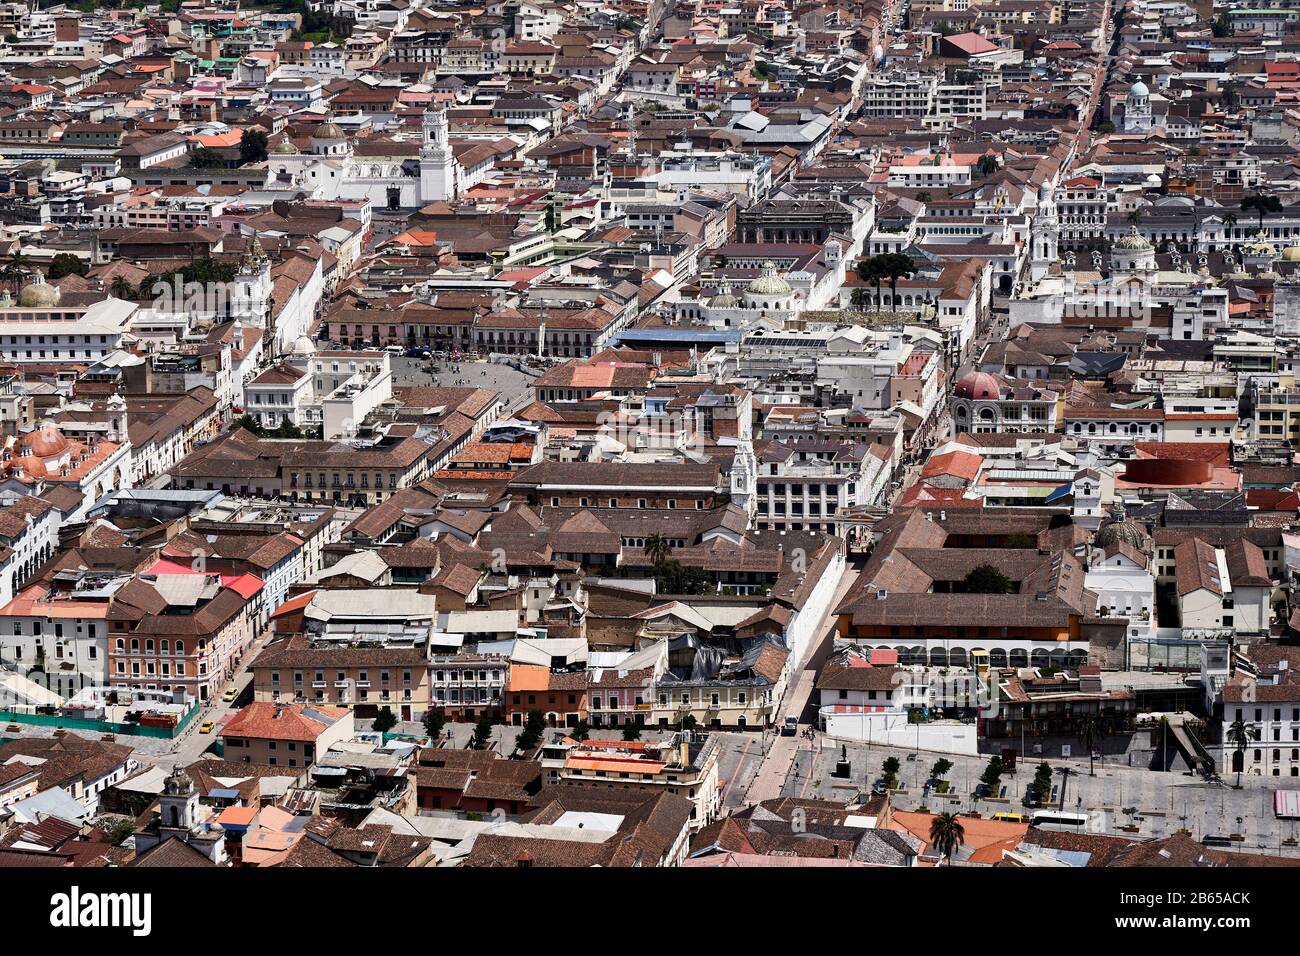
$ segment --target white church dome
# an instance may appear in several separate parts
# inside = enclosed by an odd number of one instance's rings
[[[774,297],[787,295],[792,292],[792,287],[776,273],[775,264],[770,260],[765,263],[761,275],[750,282],[747,288],[748,294]]]

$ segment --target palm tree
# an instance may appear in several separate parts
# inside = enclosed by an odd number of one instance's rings
[[[666,561],[670,558],[672,551],[671,545],[665,536],[656,533],[648,536],[643,549],[643,553],[650,558],[653,564],[658,565]]]
[[[1059,795],[1058,810],[1064,810],[1064,804],[1069,777],[1076,773],[1069,766],[1057,768],[1057,770],[1062,776],[1062,780]]]
[[[1225,226],[1225,239],[1230,238],[1231,229],[1235,227],[1238,223],[1238,217],[1232,213],[1228,213],[1223,218]]]
[[[136,290],[130,281],[122,275],[118,275],[112,281],[109,288],[110,293],[113,297],[125,300],[134,299],[137,294]]]
[[[22,286],[24,280],[30,273],[31,260],[18,247],[7,259],[0,274],[15,292]]]
[[[964,837],[964,828],[957,816],[949,812],[945,812],[935,816],[931,823],[930,832],[930,841],[941,853],[950,866],[952,855],[963,845]]]
[[[1237,777],[1237,785],[1239,788],[1245,752],[1250,743],[1260,739],[1260,730],[1253,724],[1243,722],[1239,716],[1229,727],[1226,735],[1227,741],[1234,746],[1234,752]]]
[[[1095,776],[1093,765],[1093,752],[1101,743],[1104,738],[1104,732],[1096,717],[1091,715],[1083,718],[1080,723],[1079,732],[1079,740],[1088,751],[1090,763],[1090,776]]]

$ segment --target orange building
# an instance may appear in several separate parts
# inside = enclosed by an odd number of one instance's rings
[[[505,719],[514,726],[523,726],[529,711],[540,710],[549,726],[563,726],[572,727],[588,718],[586,671],[570,672],[553,672],[547,667],[539,665],[512,664],[505,701]]]

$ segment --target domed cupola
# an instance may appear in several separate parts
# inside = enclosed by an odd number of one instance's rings
[[[1001,388],[998,379],[990,373],[979,371],[971,371],[962,377],[957,383],[954,393],[956,397],[972,400],[998,400],[1001,395]]]
[[[1151,547],[1151,537],[1146,528],[1141,522],[1128,518],[1122,502],[1116,502],[1107,521],[1100,527],[1094,538],[1094,547],[1104,551],[1121,544],[1125,544],[1145,554],[1149,554]]]

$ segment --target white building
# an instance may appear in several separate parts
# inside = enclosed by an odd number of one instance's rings
[[[29,496],[17,497],[7,496],[0,499],[0,607],[11,601],[19,589],[53,554],[58,547],[59,514],[52,505],[42,499]]]
[[[22,289],[17,305],[6,294],[0,300],[0,358],[15,363],[88,362],[99,359],[119,348],[137,309],[135,303],[109,298],[90,306],[59,306],[59,288],[45,283],[35,283]]]
[[[1224,747],[1223,754],[1223,772],[1279,777],[1300,777],[1300,659],[1295,648],[1273,645],[1254,644],[1245,649],[1245,658],[1222,689]],[[1238,719],[1247,726],[1251,738],[1239,756],[1235,743],[1227,739],[1229,727]]]

